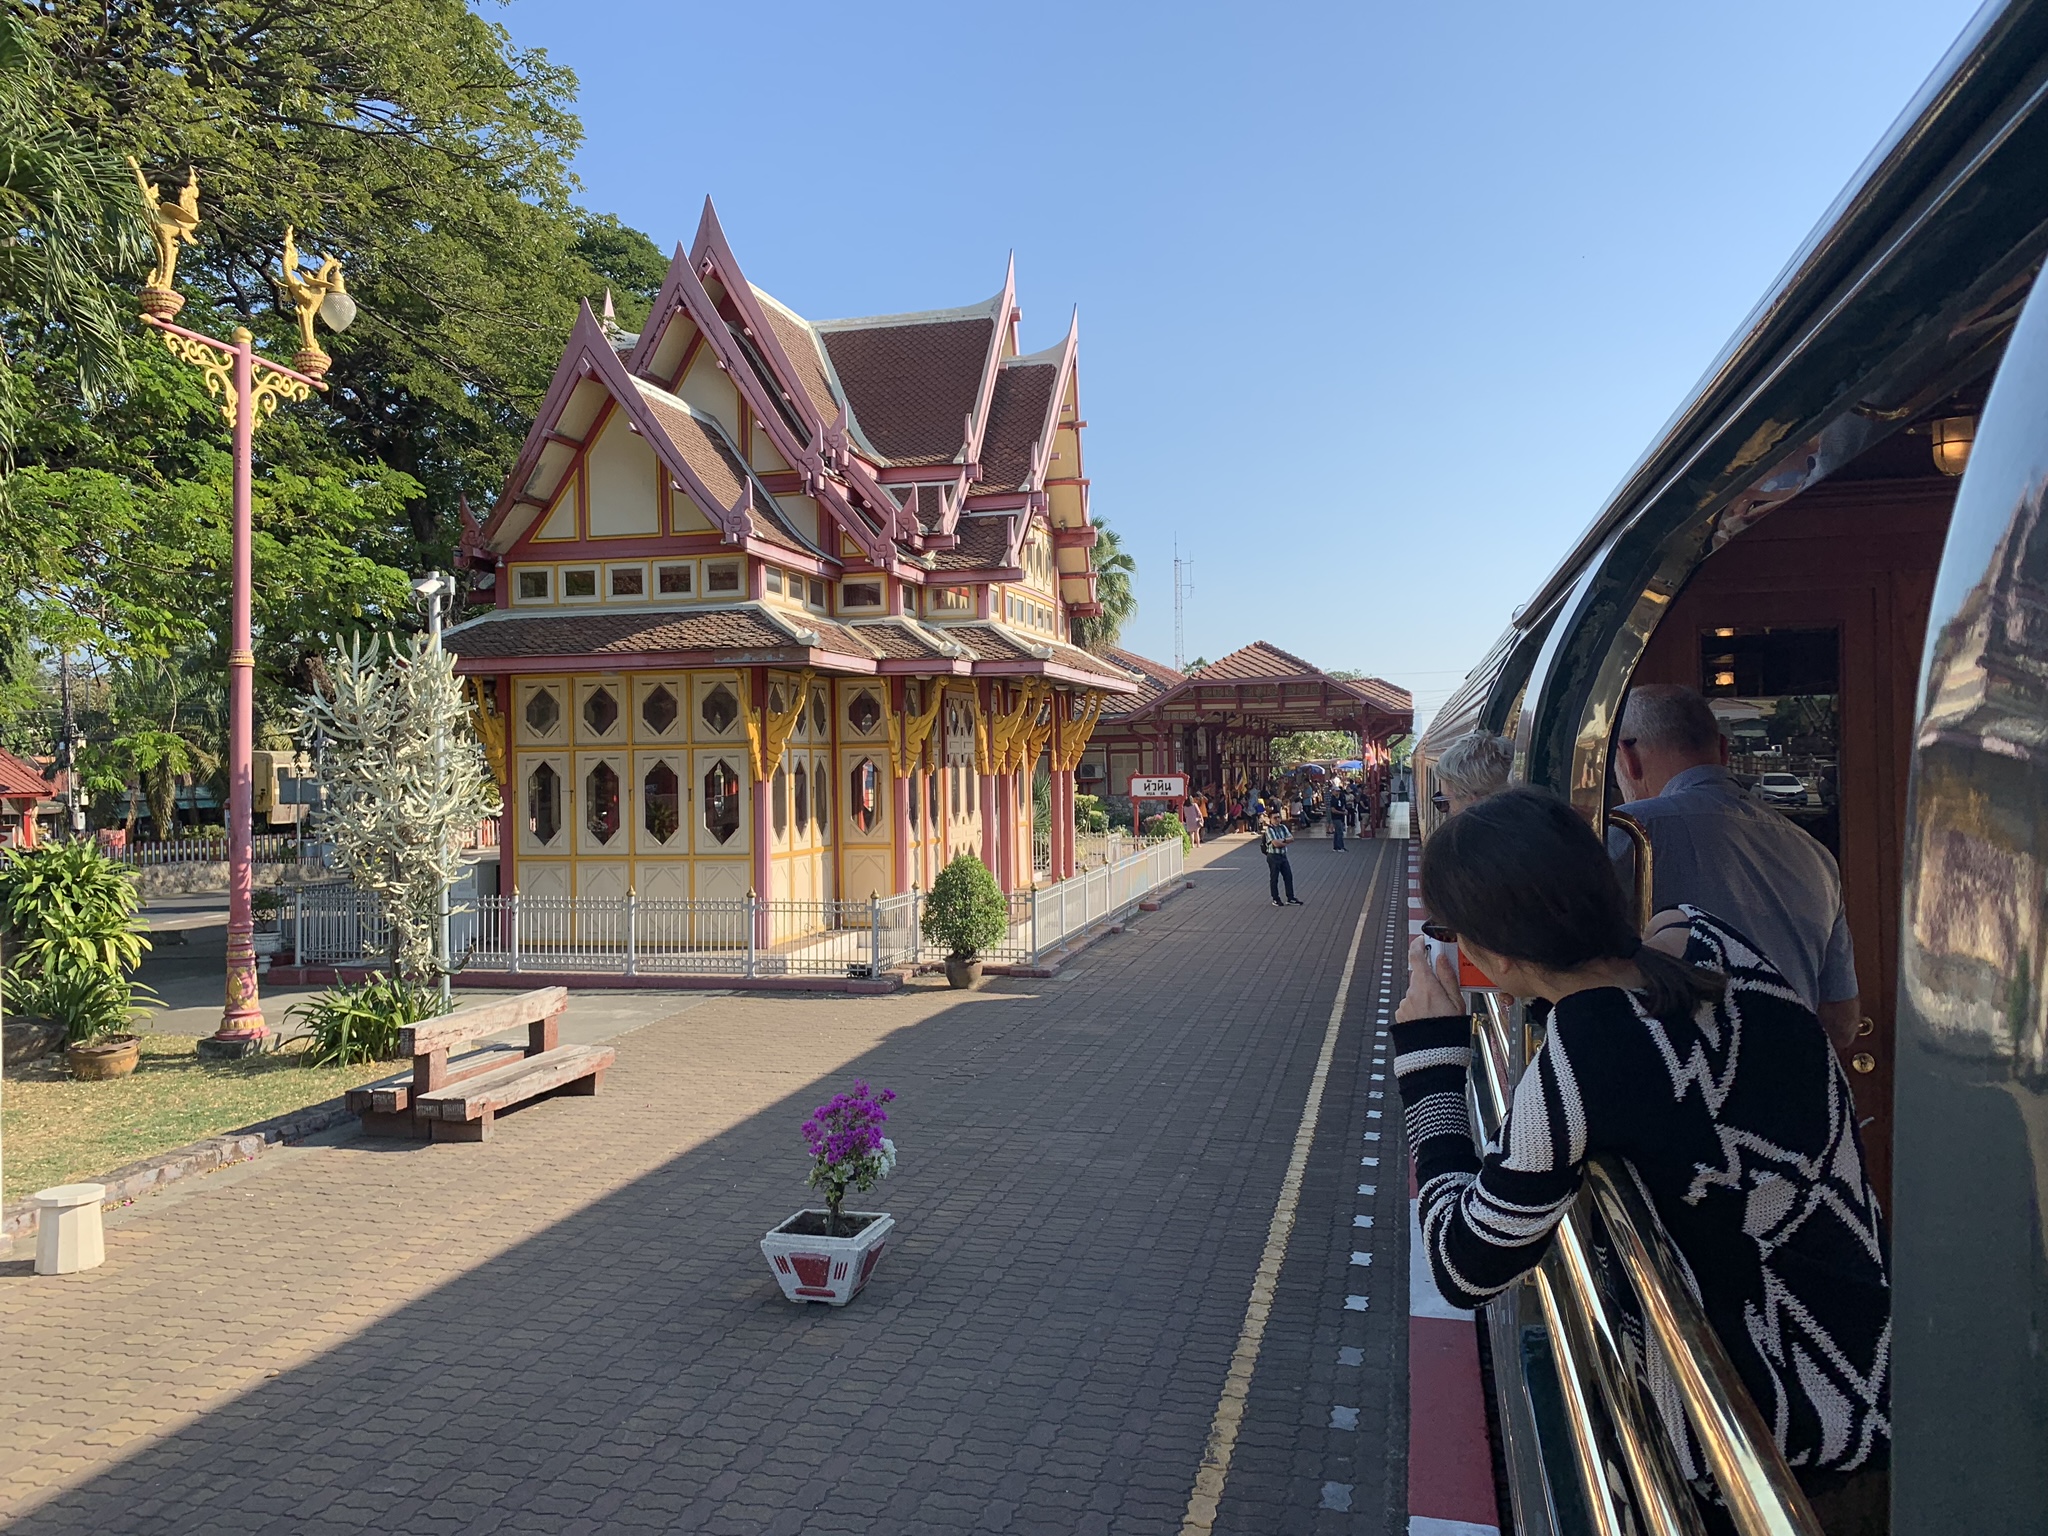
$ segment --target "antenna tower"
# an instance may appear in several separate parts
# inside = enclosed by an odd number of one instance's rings
[[[1193,561],[1181,559],[1177,551],[1177,535],[1174,544],[1173,566],[1174,572],[1174,666],[1177,671],[1185,670],[1184,617],[1184,598],[1194,591],[1191,576]]]

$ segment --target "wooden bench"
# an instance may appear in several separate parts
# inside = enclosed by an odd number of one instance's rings
[[[489,1137],[496,1112],[549,1093],[595,1094],[616,1053],[607,1046],[560,1046],[559,1019],[566,1006],[566,988],[556,986],[469,1007],[407,1028],[401,1035],[401,1048],[413,1057],[413,1069],[350,1091],[346,1107],[361,1116],[366,1134],[479,1142]],[[450,1052],[486,1036],[524,1025],[528,1031],[528,1044],[488,1044],[450,1058]]]

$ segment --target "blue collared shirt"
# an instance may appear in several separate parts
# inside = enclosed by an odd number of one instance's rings
[[[1787,980],[1808,1008],[1857,996],[1858,986],[1838,867],[1829,850],[1789,819],[1748,799],[1721,765],[1700,765],[1676,774],[1657,796],[1619,807],[1646,828],[1654,855],[1653,907],[1660,911],[1686,901],[1700,907],[1749,937]],[[1626,835],[1610,830],[1608,846],[1626,883],[1633,884],[1633,859]]]

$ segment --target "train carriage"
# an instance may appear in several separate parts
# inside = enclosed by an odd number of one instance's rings
[[[2048,4],[2018,0],[1985,6],[1686,402],[1417,745],[1417,793],[1425,834],[1443,818],[1429,779],[1446,742],[1477,727],[1512,739],[1516,778],[1564,794],[1599,828],[1619,798],[1611,769],[1616,721],[1631,685],[1682,682],[1707,694],[1727,733],[1738,778],[1833,849],[1841,866],[1866,1018],[1847,1060],[1874,1179],[1891,1218],[1895,1286],[1893,1520],[1898,1533],[2048,1529],[2048,1267],[2042,1223],[2048,1200],[2048,378],[2048,297],[2034,291],[2048,243]],[[1686,1303],[1646,1209],[1597,1174],[1557,1254],[1488,1310],[1495,1412],[1517,1528],[1528,1533],[1700,1528],[1628,1367],[1641,1338],[1676,1351],[1674,1378],[1740,1531],[1818,1531],[1738,1384],[1685,1329]],[[1485,999],[1473,1093],[1487,1122],[1537,1041],[1500,999]]]

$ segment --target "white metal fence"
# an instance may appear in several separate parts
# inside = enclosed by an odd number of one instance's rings
[[[849,902],[763,901],[753,897],[719,901],[514,896],[481,898],[455,914],[451,927],[459,968],[469,973],[570,973],[599,975],[864,976],[944,957],[920,935],[924,893],[916,892]],[[1009,893],[1010,933],[984,957],[997,963],[1030,965],[1111,923],[1149,893],[1178,879],[1186,866],[1178,838],[1151,844],[1061,883]],[[300,966],[382,964],[390,934],[375,896],[337,882],[288,891],[280,925]]]
[[[107,854],[117,861],[135,867],[227,862],[229,846],[225,835],[182,838],[167,842],[132,841],[121,847],[106,846]],[[296,833],[264,833],[251,837],[254,863],[293,863],[305,855],[319,856],[326,844],[309,837],[302,840]],[[499,820],[495,817],[483,819],[464,839],[465,849],[487,851],[499,847]]]

